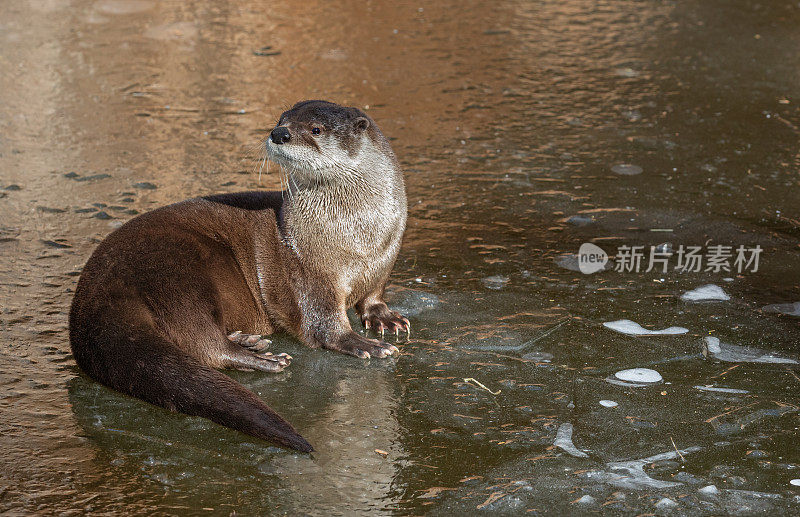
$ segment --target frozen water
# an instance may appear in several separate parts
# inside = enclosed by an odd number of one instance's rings
[[[554,445],[560,448],[572,456],[584,458],[589,456],[587,454],[576,448],[572,441],[573,427],[572,423],[563,423],[558,429]]]
[[[713,357],[719,360],[729,362],[746,362],[761,363],[784,364],[798,364],[797,360],[776,355],[759,349],[727,344],[720,341],[719,338],[712,336],[706,336],[704,339],[707,350]]]
[[[800,478],[796,478],[798,479],[791,479],[789,483],[794,486],[800,486]]]
[[[610,408],[617,407],[618,403],[614,401],[610,400],[601,400],[600,399],[599,404],[605,407]]]
[[[623,175],[637,175],[642,173],[643,171],[642,167],[636,165],[630,164],[618,164],[611,167],[612,172],[616,174]]]
[[[792,303],[774,304],[765,306],[762,310],[766,312],[780,313],[781,314],[800,317],[800,301]]]
[[[737,394],[746,394],[750,391],[739,389],[727,388],[708,386],[702,386],[698,385],[693,387],[699,390],[713,392],[717,392]]]
[[[615,373],[615,377],[620,380],[628,382],[641,383],[655,383],[660,382],[664,379],[657,371],[644,368],[635,368],[620,371]]]
[[[626,319],[609,322],[602,323],[605,327],[618,332],[629,335],[674,335],[687,333],[688,329],[681,327],[671,327],[660,330],[647,330],[637,323]]]
[[[730,300],[730,296],[719,286],[712,284],[708,284],[686,292],[680,298],[685,301],[725,301]]]

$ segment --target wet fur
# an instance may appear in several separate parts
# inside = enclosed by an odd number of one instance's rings
[[[358,110],[320,101],[308,101],[283,114],[279,122],[292,131],[292,144],[280,149],[268,144],[269,157],[288,171],[288,189],[283,192],[247,192],[198,198],[167,206],[133,219],[108,236],[89,259],[79,280],[70,314],[70,341],[77,364],[100,383],[170,409],[209,418],[223,425],[300,451],[312,451],[312,446],[256,396],[216,369],[231,368],[280,371],[286,364],[253,352],[227,338],[232,331],[264,335],[279,331],[291,332],[309,346],[326,348],[362,357],[390,355],[396,347],[363,337],[352,331],[344,311],[355,305],[364,323],[392,330],[408,325],[405,319],[388,309],[382,299],[384,286],[397,255],[405,225],[406,201],[402,175],[389,145],[372,120]],[[314,124],[325,128],[316,139],[309,131]]]

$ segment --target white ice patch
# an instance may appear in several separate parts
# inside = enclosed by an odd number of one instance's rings
[[[680,298],[685,301],[725,301],[730,300],[730,296],[719,286],[712,284],[708,284],[686,292]]]
[[[796,478],[798,479],[791,479],[789,483],[794,486],[800,486],[800,478]]]
[[[586,453],[578,449],[572,442],[573,426],[571,423],[564,423],[558,428],[554,446],[555,446],[560,448],[572,456],[584,458],[589,457]]]
[[[646,335],[674,335],[687,333],[688,329],[681,327],[671,327],[660,330],[647,330],[637,323],[626,319],[614,321],[602,323],[605,327],[618,332],[629,335],[643,336]]]
[[[704,339],[706,348],[711,356],[719,360],[727,362],[745,362],[760,363],[783,364],[798,364],[798,360],[780,356],[758,349],[745,347],[723,343],[716,337],[707,335]]]
[[[650,488],[663,489],[682,485],[683,483],[671,481],[663,481],[652,478],[645,473],[644,466],[654,462],[674,459],[701,450],[702,447],[693,446],[679,451],[671,451],[646,458],[628,461],[612,462],[606,464],[607,471],[595,471],[587,473],[587,478],[625,489],[641,490]]]
[[[738,389],[730,388],[726,388],[720,387],[695,385],[694,388],[702,391],[715,392],[727,393],[736,394],[747,394],[750,392],[747,390]]]
[[[659,372],[651,369],[641,368],[636,368],[632,369],[625,369],[614,374],[616,378],[622,381],[641,384],[649,384],[661,382],[663,379]]]
[[[610,400],[601,400],[600,399],[599,404],[605,407],[610,408],[617,407],[618,403],[614,401]]]
[[[786,315],[800,317],[800,300],[799,302],[780,304],[774,304],[765,306],[762,310],[766,312],[780,313]]]

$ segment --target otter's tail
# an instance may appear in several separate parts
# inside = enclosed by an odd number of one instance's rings
[[[313,452],[313,447],[285,420],[271,409],[253,393],[220,371],[203,365],[195,359],[174,349],[170,343],[159,337],[151,335],[130,336],[130,330],[124,335],[119,335],[110,342],[108,335],[95,337],[71,335],[72,348],[77,364],[94,379],[114,389],[174,411],[207,418],[219,424],[285,447],[305,452]]]

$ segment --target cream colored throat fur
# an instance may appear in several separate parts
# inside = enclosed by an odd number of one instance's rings
[[[289,188],[284,200],[284,241],[294,252],[303,266],[329,279],[343,298],[338,301],[347,307],[351,306],[383,282],[397,255],[406,221],[406,198],[402,175],[396,166],[394,156],[386,156],[376,150],[369,144],[363,146],[357,156],[344,158],[342,149],[333,150],[328,145],[319,152],[302,146],[270,145],[269,150],[272,159],[286,168],[289,175]],[[339,164],[334,167],[327,165],[331,161]],[[387,163],[392,165],[387,171]]]

